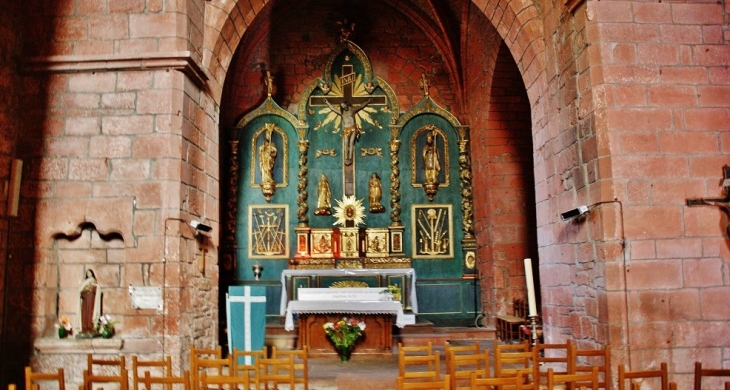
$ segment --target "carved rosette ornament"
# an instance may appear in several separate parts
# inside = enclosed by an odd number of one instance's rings
[[[297,215],[299,223],[299,226],[304,227],[308,226],[309,219],[308,218],[308,208],[307,201],[308,197],[307,186],[308,182],[307,177],[308,170],[307,165],[308,160],[307,155],[309,144],[309,140],[300,140],[298,143],[299,158],[298,187],[299,194],[297,199],[298,209]]]
[[[468,140],[463,139],[458,142],[459,152],[460,185],[462,201],[461,203],[463,215],[462,222],[462,228],[464,232],[464,238],[469,239],[474,237],[473,220],[473,196],[471,170],[470,169],[471,165],[467,147],[468,145]]]
[[[390,150],[390,165],[391,169],[390,180],[390,201],[391,211],[390,215],[391,219],[391,226],[403,226],[400,218],[401,208],[400,200],[401,196],[400,191],[400,181],[399,160],[398,155],[400,147],[400,140],[396,138],[398,130],[392,129],[393,137],[389,142]]]

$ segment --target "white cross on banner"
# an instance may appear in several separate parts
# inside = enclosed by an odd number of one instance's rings
[[[259,350],[263,349],[265,339],[266,305],[265,287],[237,286],[230,286],[226,299],[229,353],[232,352],[234,347],[240,350],[246,351]],[[251,364],[251,357],[247,356],[244,364]]]

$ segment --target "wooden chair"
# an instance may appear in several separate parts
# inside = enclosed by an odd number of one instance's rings
[[[39,382],[55,382],[52,388],[56,388],[59,390],[65,390],[64,368],[60,368],[54,373],[49,373],[33,372],[30,366],[25,366],[25,389],[30,390],[35,388],[39,388]]]
[[[702,369],[702,362],[695,362],[694,383],[694,390],[702,390],[702,381],[703,377],[730,377],[730,369]],[[720,381],[717,386],[713,386],[713,388],[718,388]]]
[[[641,383],[635,383],[632,379],[643,379],[660,378],[661,390],[669,390],[667,363],[662,362],[659,369],[655,370],[633,371],[626,371],[624,365],[622,364],[618,366],[618,390],[626,390],[626,380],[628,380],[629,385],[628,389],[640,388]],[[652,390],[657,387],[651,386]]]
[[[92,354],[87,354],[87,367],[83,374],[83,383],[79,388],[83,390],[92,390],[93,384],[100,383],[118,383],[121,390],[128,390],[128,370],[126,369],[125,356],[120,356],[118,360],[109,360],[98,358],[94,358]],[[112,375],[117,372],[119,375]]]
[[[201,385],[202,385],[204,389],[214,388],[218,388],[226,390],[248,390],[252,388],[257,389],[255,381],[251,381],[247,371],[243,371],[243,375],[235,375],[231,376],[227,375],[208,375],[205,371],[200,374]]]
[[[289,389],[293,389],[295,387],[294,366],[294,356],[291,354],[285,357],[260,359],[258,366],[258,382],[256,385],[257,390],[263,386],[264,389],[278,389],[280,384],[287,384]]]
[[[599,387],[610,390],[612,382],[610,376],[611,375],[610,360],[611,354],[610,345],[606,345],[603,350],[578,350],[575,344],[571,342],[569,350],[570,351],[568,373],[571,374],[578,374],[590,372],[593,367],[598,367],[599,373]],[[587,364],[579,364],[581,359],[586,361]],[[585,385],[585,383],[576,383],[578,387]]]
[[[192,343],[190,346],[190,377],[191,385],[193,389],[199,389],[199,370],[197,369],[197,365],[198,360],[203,359],[218,359],[222,358],[222,350],[221,346],[217,346],[216,348],[212,349],[200,349],[196,348]]]
[[[519,326],[527,323],[527,306],[524,299],[517,299],[513,299],[513,315],[497,315],[495,318],[495,326],[497,339],[507,342],[512,342],[518,335]]]
[[[555,374],[568,374],[569,349],[572,342],[568,340],[564,343],[543,344],[538,339],[534,348],[537,349],[538,359],[538,383],[546,383],[547,370],[552,367]]]
[[[442,380],[437,380],[421,382],[413,382],[409,381],[405,378],[400,376],[397,379],[397,390],[450,390],[450,377],[447,373]]]
[[[191,370],[191,385],[193,389],[203,389],[208,390],[208,388],[202,386],[201,375],[204,373],[210,376],[212,375],[217,376],[231,376],[234,372],[235,369],[233,361],[233,356],[230,355],[225,358],[212,358],[208,359],[198,358],[195,363],[195,375]],[[222,388],[220,387],[213,387],[219,390]]]
[[[483,353],[461,354],[457,354],[457,351],[451,350],[449,352],[451,356],[447,361],[447,368],[446,373],[450,375],[451,379],[451,386],[452,390],[461,389],[459,390],[471,388],[472,377],[481,378],[486,378],[490,377],[489,351]],[[464,381],[468,381],[469,385],[462,386]]]
[[[139,384],[141,378],[143,378],[146,372],[158,374],[152,376],[161,377],[170,377],[172,374],[172,364],[171,357],[168,356],[162,360],[140,361],[137,356],[132,356],[132,366],[133,390],[140,390]],[[172,386],[167,386],[166,389],[171,390]]]
[[[480,342],[476,340],[473,344],[465,345],[461,345],[455,346],[448,342],[444,342],[444,350],[445,364],[447,368],[449,365],[449,360],[452,355],[452,351],[456,354],[477,354],[481,353]],[[452,375],[452,382],[454,382],[453,377]]]
[[[582,388],[589,387],[594,390],[598,389],[601,385],[599,381],[599,368],[594,366],[589,373],[571,374],[555,374],[552,369],[548,369],[548,373],[547,390],[551,390],[555,389],[555,383],[566,383],[565,389],[574,388]]]
[[[139,382],[144,390],[155,390],[159,389],[172,390],[190,390],[191,386],[189,371],[184,371],[181,377],[175,377],[170,375],[158,376],[152,376],[149,371],[145,371],[144,375],[139,378]]]
[[[265,345],[262,350],[250,351],[240,351],[234,347],[231,355],[233,362],[233,376],[244,376],[244,371],[248,372],[249,379],[254,383],[257,381],[258,375],[258,361],[268,357],[267,347]]]
[[[505,390],[521,390],[524,382],[524,376],[522,371],[519,371],[517,375],[513,377],[497,378],[478,378],[476,372],[471,374],[471,380],[470,378],[471,385],[470,390],[491,390],[495,388]]]
[[[399,376],[406,382],[422,381],[435,382],[441,380],[440,359],[440,351],[436,351],[429,355],[406,355],[404,351],[399,350],[398,360]]]
[[[533,348],[526,342],[520,345],[501,345],[495,338],[494,343],[494,367],[495,377],[515,377],[521,370],[528,380],[523,384],[523,388],[528,388],[537,389],[538,385],[538,366],[537,349]]]
[[[291,354],[294,357],[295,383],[303,383],[303,390],[309,390],[308,383],[309,379],[308,374],[309,369],[308,364],[308,347],[303,345],[303,348],[298,350],[281,350],[273,346],[272,349],[272,358],[286,357]]]

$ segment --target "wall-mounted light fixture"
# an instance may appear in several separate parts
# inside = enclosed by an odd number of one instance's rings
[[[211,231],[212,227],[209,225],[203,223],[196,220],[191,220],[189,224],[192,227],[197,231],[201,231],[207,233]]]
[[[570,210],[560,214],[562,220],[568,220],[582,215],[588,212],[588,206],[584,205],[582,205]]]

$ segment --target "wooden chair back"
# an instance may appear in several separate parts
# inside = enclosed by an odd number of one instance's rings
[[[591,372],[593,367],[598,367],[599,373],[599,387],[608,390],[612,387],[611,377],[611,370],[610,366],[611,352],[610,345],[606,345],[604,349],[596,350],[578,350],[575,344],[571,342],[569,350],[570,352],[568,374],[578,374]],[[577,383],[576,386],[581,387],[584,383]]]
[[[452,355],[452,351],[455,354],[479,354],[481,351],[480,343],[477,339],[473,344],[465,345],[452,345],[451,343],[447,342],[444,343],[444,350],[445,366],[448,367],[449,365],[449,360]],[[452,383],[453,381],[453,377],[452,375]]]
[[[95,375],[115,373],[121,373],[121,370],[126,370],[126,361],[125,356],[121,355],[118,359],[111,359],[111,360],[100,358],[94,358],[92,354],[87,354],[87,366],[86,370],[91,374]]]
[[[233,361],[233,356],[230,355],[225,358],[212,358],[208,359],[204,358],[200,358],[196,359],[195,370],[194,369],[195,375],[191,370],[191,385],[193,389],[207,389],[202,386],[201,376],[204,372],[209,376],[231,376],[235,369]],[[221,386],[216,388],[220,390]]]
[[[702,369],[702,362],[695,362],[694,383],[694,390],[702,390],[702,381],[703,377],[726,377],[730,378],[730,369]],[[719,380],[718,381],[717,385],[713,385],[709,388],[718,388],[723,381]]]
[[[410,381],[403,377],[399,376],[397,379],[397,390],[450,390],[450,376],[446,374],[443,379],[438,380],[418,382],[414,382]]]
[[[55,373],[49,373],[33,372],[30,366],[25,366],[25,389],[30,390],[34,388],[40,388],[39,382],[54,382],[53,388],[57,388],[59,390],[65,390],[64,368],[59,368]]]
[[[145,371],[144,375],[139,378],[139,384],[141,384],[143,390],[156,390],[160,389],[171,390],[191,390],[191,385],[189,371],[184,371],[181,377],[175,377],[171,375],[157,376],[153,376],[149,371]]]
[[[140,390],[139,386],[141,378],[143,378],[146,372],[150,373],[151,376],[158,377],[168,377],[172,376],[172,365],[171,356],[167,356],[162,360],[140,361],[137,356],[132,356],[132,364],[133,390]],[[171,390],[173,386],[167,386],[166,389]]]
[[[400,341],[397,345],[399,354],[402,350],[406,355],[430,355],[434,353],[433,347],[433,343],[430,341],[424,345],[404,346]]]
[[[84,370],[83,375],[83,383],[80,387],[81,390],[92,390],[95,384],[107,384],[111,383],[118,384],[119,390],[128,390],[128,370],[122,368],[120,375],[116,376],[112,375],[94,375],[90,374],[88,370]]]
[[[461,354],[457,354],[457,351],[451,350],[449,352],[451,356],[447,361],[446,373],[450,375],[451,379],[451,386],[452,390],[461,389],[471,389],[471,377],[482,378],[486,378],[490,377],[489,353],[485,351],[484,353]]]
[[[247,371],[243,371],[243,375],[208,375],[205,371],[200,374],[201,387],[204,389],[216,388],[226,390],[242,390],[257,389],[255,381],[251,381]]]
[[[635,382],[634,379],[648,379],[657,378],[660,380],[661,390],[669,390],[667,363],[662,362],[659,369],[654,370],[634,371],[626,371],[625,366],[622,364],[618,366],[618,390],[627,390],[626,384],[628,379],[629,389],[633,389],[635,388],[638,390],[641,386],[641,382]],[[651,386],[652,390],[656,388],[656,386]]]
[[[521,390],[524,382],[524,375],[522,371],[519,371],[514,377],[494,378],[487,377],[483,378],[479,378],[476,372],[472,373],[470,381],[471,386],[470,390],[490,390],[494,389],[509,390]]]
[[[92,354],[87,354],[87,367],[83,374],[83,384],[79,387],[84,390],[92,390],[94,383],[118,383],[121,390],[128,390],[128,371],[126,368],[126,363],[125,356],[119,356],[119,359],[115,359],[109,360],[101,358],[94,358]]]
[[[278,384],[287,384],[290,389],[295,388],[295,381],[294,356],[291,354],[285,357],[260,359],[258,366],[258,382],[256,385],[258,390],[263,385],[264,390],[269,388],[278,389]]]
[[[559,343],[543,344],[537,339],[534,349],[537,349],[538,357],[538,378],[540,383],[546,383],[547,373],[548,368],[552,368],[555,374],[568,374],[569,349],[572,341],[567,339],[565,343]]]
[[[519,371],[522,371],[528,379],[523,385],[523,388],[537,388],[538,368],[538,360],[537,349],[531,348],[530,343],[500,345],[496,339],[494,341],[494,367],[495,377],[513,377],[517,375]]]
[[[303,345],[302,349],[294,350],[285,350],[277,349],[274,345],[272,348],[272,358],[287,357],[285,356],[292,355],[294,359],[295,383],[301,383],[303,387],[303,390],[309,390],[308,384],[309,380],[308,371],[309,371],[308,362],[308,347]]]
[[[430,381],[432,382],[441,380],[440,357],[440,351],[435,351],[429,355],[407,355],[401,350],[399,350],[398,361],[399,375],[405,382],[416,381]]]
[[[250,351],[240,351],[234,347],[231,355],[233,362],[233,376],[243,376],[245,371],[247,372],[250,380],[254,384],[258,377],[258,361],[268,357],[268,351],[266,345],[262,350]]]
[[[554,390],[556,383],[564,383],[566,389],[571,388],[584,388],[589,387],[594,390],[598,389],[601,386],[599,380],[599,367],[592,367],[590,372],[583,372],[579,374],[555,374],[552,369],[548,369],[547,390]]]

